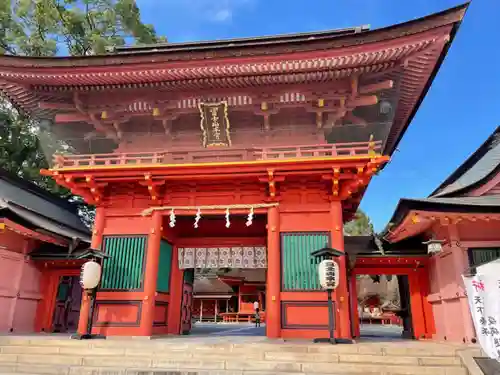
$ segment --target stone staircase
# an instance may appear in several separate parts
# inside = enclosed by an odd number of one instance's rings
[[[176,337],[150,340],[134,339],[118,339],[79,341],[61,337],[45,336],[2,336],[0,340],[0,374],[34,374],[97,375],[125,374],[144,375],[148,374],[195,375],[239,375],[330,374],[423,375],[469,375],[457,354],[465,347],[425,342],[363,342],[352,345],[341,345],[313,344],[309,342],[293,342],[273,341],[262,338],[219,337],[215,339],[195,337]]]

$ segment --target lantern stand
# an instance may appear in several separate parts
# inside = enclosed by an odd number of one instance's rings
[[[349,339],[335,338],[334,334],[335,324],[335,319],[332,295],[332,291],[339,285],[337,283],[337,286],[326,288],[327,292],[328,302],[328,316],[329,338],[317,338],[312,341],[315,343],[329,343],[333,345],[338,343],[341,344],[352,344],[353,340]],[[325,247],[315,251],[311,253],[311,256],[314,260],[314,264],[320,264],[325,260],[330,260],[335,262],[335,258],[338,258],[345,255],[345,253],[330,247],[326,243]],[[322,275],[319,275],[321,280]],[[335,275],[336,278],[340,275]]]
[[[98,288],[100,281],[101,274],[99,274],[99,278],[98,282],[96,286],[90,289],[84,289],[84,291],[90,299],[90,306],[87,323],[86,333],[82,334],[77,333],[70,338],[80,340],[89,339],[103,339],[107,338],[103,335],[97,335],[92,333],[93,320],[96,302],[96,296]],[[90,248],[83,251],[80,255],[75,258],[80,259],[87,259],[87,261],[82,267],[82,272],[81,279],[83,279],[83,271],[86,264],[91,262],[96,263],[101,267],[100,270],[102,270],[102,266],[103,260],[110,257],[102,252],[102,251]],[[82,289],[84,286],[82,284]]]

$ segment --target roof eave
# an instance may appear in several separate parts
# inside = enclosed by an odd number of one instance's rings
[[[487,213],[500,213],[500,206],[496,205],[476,205],[464,203],[460,204],[452,203],[437,202],[409,199],[400,199],[388,225],[388,226],[381,235],[386,241],[389,236],[392,228],[394,229],[400,226],[411,211],[437,212],[458,213],[470,213],[474,214]]]
[[[406,123],[400,131],[395,141],[385,146],[383,154],[391,155],[397,148],[402,138],[416,114],[426,96],[446,57],[449,49],[456,35],[467,10],[469,6],[470,2],[468,2],[449,9],[437,14],[426,16],[429,17],[440,15],[449,14],[456,12],[463,11],[463,14],[458,21],[454,21],[449,42],[444,47],[424,88]],[[413,21],[423,21],[426,17]],[[382,166],[382,169],[386,166]]]

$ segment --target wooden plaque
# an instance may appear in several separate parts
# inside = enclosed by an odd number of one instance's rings
[[[228,117],[228,107],[227,102],[223,101],[224,102],[212,103],[199,103],[199,107],[201,119],[200,125],[202,132],[202,143],[204,147],[226,146],[227,147],[231,146],[230,132],[229,131],[230,125]]]

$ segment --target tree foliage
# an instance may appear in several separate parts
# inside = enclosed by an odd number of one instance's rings
[[[349,222],[345,224],[344,229],[344,234],[348,236],[370,235],[374,234],[374,229],[370,219],[361,209],[356,212],[355,218]]]
[[[140,17],[140,12],[135,0],[15,0],[13,1],[3,1],[0,7],[0,52],[15,55],[42,56],[53,56],[59,54],[80,55],[103,54],[110,48],[130,43],[149,44],[166,40],[157,36],[153,26],[142,23]]]
[[[84,55],[103,54],[114,47],[132,43],[147,44],[165,41],[165,38],[157,37],[153,26],[145,24],[141,21],[139,8],[133,0],[0,0],[0,54],[41,57],[61,55]],[[78,204],[82,211],[82,218],[88,223],[93,221],[93,212],[82,201],[79,197],[72,196],[68,190],[59,186],[51,179],[40,175],[39,170],[48,167],[47,157],[51,157],[53,152],[60,151],[64,145],[54,139],[45,131],[39,132],[40,126],[36,120],[12,107],[7,98],[0,98],[0,166],[9,171]],[[44,137],[42,150],[39,136]]]

